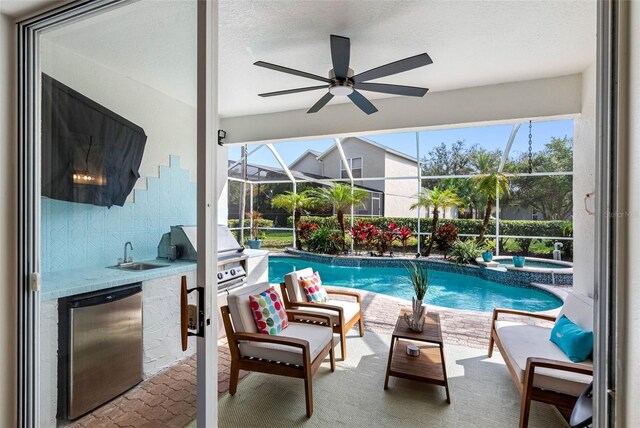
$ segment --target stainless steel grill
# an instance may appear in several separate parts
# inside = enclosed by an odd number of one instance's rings
[[[246,284],[248,255],[244,254],[244,247],[239,244],[231,232],[226,226],[218,225],[217,230],[218,253],[217,262],[218,269],[217,278],[217,287],[219,292],[234,289]],[[158,246],[158,257],[173,260],[177,259],[197,261],[197,226],[171,226],[171,231],[164,234]]]

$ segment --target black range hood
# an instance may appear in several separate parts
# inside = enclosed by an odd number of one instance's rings
[[[139,177],[139,167],[142,159],[147,136],[142,128],[49,76],[42,74],[42,195],[54,199],[110,207],[114,205],[123,206]]]

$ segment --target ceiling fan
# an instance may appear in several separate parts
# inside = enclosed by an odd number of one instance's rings
[[[422,97],[428,92],[427,88],[377,83],[368,83],[367,81],[385,77],[428,65],[433,62],[427,53],[424,53],[380,66],[356,75],[349,66],[350,58],[350,39],[346,37],[331,35],[330,40],[333,69],[329,71],[327,78],[317,75],[262,61],[256,61],[254,65],[294,75],[324,82],[324,85],[307,87],[264,93],[259,94],[262,98],[323,89],[328,89],[327,93],[310,108],[306,113],[316,113],[322,108],[335,96],[348,96],[353,103],[368,115],[376,112],[377,108],[367,99],[358,90],[417,97]]]

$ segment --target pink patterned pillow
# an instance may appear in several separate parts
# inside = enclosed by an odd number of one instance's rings
[[[257,295],[250,295],[249,298],[252,311],[259,332],[263,334],[276,335],[289,326],[284,306],[281,301],[273,286],[271,288]]]
[[[318,272],[316,271],[313,275],[306,277],[299,278],[299,285],[303,288],[309,302],[325,303],[328,299],[328,295],[322,284],[320,277]]]

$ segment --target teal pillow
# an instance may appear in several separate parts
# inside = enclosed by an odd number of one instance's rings
[[[567,356],[573,362],[580,362],[585,360],[592,354],[594,338],[592,331],[583,330],[563,314],[557,321],[551,332],[550,340],[558,346]]]

